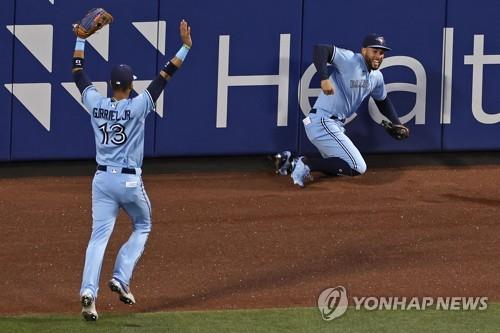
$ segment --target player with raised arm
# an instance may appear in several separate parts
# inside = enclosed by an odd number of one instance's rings
[[[281,175],[285,175],[291,172],[291,177],[295,185],[303,187],[306,182],[312,180],[311,171],[320,171],[329,175],[339,175],[356,176],[365,173],[367,166],[359,150],[345,133],[344,122],[355,113],[363,101],[369,96],[373,97],[377,106],[381,112],[390,122],[384,120],[382,124],[389,134],[399,140],[409,138],[409,129],[402,125],[386,91],[383,75],[379,70],[386,52],[391,49],[387,46],[385,38],[381,35],[372,33],[366,36],[362,44],[361,53],[357,53],[331,45],[315,45],[313,52],[313,61],[321,80],[321,92],[313,107],[303,122],[307,137],[315,146],[323,158],[308,158],[301,156],[294,158],[289,150],[274,155],[276,172]],[[327,65],[333,65],[333,71],[329,76]]]
[[[95,136],[97,169],[92,184],[92,234],[87,248],[80,292],[80,301],[82,305],[82,314],[86,321],[94,321],[98,319],[95,302],[98,294],[100,273],[105,249],[114,226],[119,209],[123,208],[132,221],[133,232],[128,240],[120,249],[116,259],[112,277],[108,284],[111,290],[117,293],[121,301],[131,306],[136,300],[130,290],[130,282],[134,268],[142,253],[151,229],[151,205],[141,179],[144,144],[145,118],[155,110],[155,103],[167,83],[184,61],[192,45],[190,28],[185,20],[180,21],[180,35],[183,45],[174,57],[168,61],[159,74],[144,91],[134,98],[130,98],[134,77],[131,67],[124,64],[116,65],[111,72],[110,82],[112,89],[112,98],[102,96],[95,88],[84,70],[84,58],[85,38],[112,21],[111,15],[102,9],[98,8],[90,11],[84,19],[73,28],[77,37],[73,60],[73,79],[82,95],[83,104],[90,113],[92,126]]]

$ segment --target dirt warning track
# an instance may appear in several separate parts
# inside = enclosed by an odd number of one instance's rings
[[[315,306],[317,297],[324,288],[345,285],[350,296],[488,296],[491,300],[500,300],[500,264],[498,264],[500,222],[500,165],[486,163],[473,166],[450,166],[438,165],[371,169],[365,176],[354,178],[324,178],[317,174],[316,181],[304,189],[294,188],[289,178],[276,176],[271,170],[150,173],[144,168],[144,181],[153,206],[153,229],[131,285],[138,303],[133,308],[123,305],[106,287],[119,246],[127,239],[131,228],[128,218],[121,212],[108,246],[101,276],[101,288],[98,300],[98,310],[111,312]],[[0,178],[0,282],[4,301],[0,305],[0,314],[43,313],[77,313],[80,309],[78,296],[86,246],[91,233],[91,173],[85,175]]]

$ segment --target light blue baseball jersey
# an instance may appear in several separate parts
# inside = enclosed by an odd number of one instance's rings
[[[329,78],[334,87],[334,94],[328,96],[321,91],[313,108],[322,110],[329,115],[333,115],[342,120],[347,118],[357,111],[364,99],[370,95],[376,100],[381,100],[385,99],[387,94],[382,73],[378,70],[369,71],[362,54],[339,48],[334,46],[333,55],[331,61],[333,67],[333,71]]]
[[[142,165],[144,150],[144,139],[145,119],[150,112],[155,110],[155,105],[148,91],[144,90],[141,94],[133,98],[125,99],[119,101],[102,96],[92,84],[82,92],[82,100],[84,105],[89,112],[91,117],[91,123],[95,134],[96,150],[96,160],[99,165],[132,168],[140,168]]]

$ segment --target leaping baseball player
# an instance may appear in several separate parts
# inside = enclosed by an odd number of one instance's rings
[[[104,97],[97,91],[84,70],[84,57],[85,39],[113,20],[112,16],[100,7],[91,11],[73,28],[77,36],[73,60],[73,79],[82,95],[82,102],[91,115],[91,123],[95,136],[97,168],[92,185],[92,234],[87,248],[80,292],[83,318],[88,321],[97,321],[96,300],[98,295],[100,273],[105,249],[114,226],[119,209],[123,208],[132,221],[133,231],[129,239],[121,248],[117,256],[112,277],[108,284],[109,288],[119,295],[119,299],[126,304],[133,305],[136,301],[130,289],[130,282],[134,268],[142,253],[151,229],[151,205],[141,178],[144,144],[145,118],[155,110],[155,103],[167,83],[183,63],[192,45],[190,28],[185,20],[180,21],[180,35],[183,45],[172,59],[168,61],[158,75],[143,92],[134,98],[130,98],[134,77],[132,68],[124,63],[112,68],[110,81],[112,92],[112,98]]]
[[[382,73],[378,70],[384,58],[385,52],[391,50],[387,45],[385,38],[378,34],[373,33],[366,36],[362,44],[361,53],[357,53],[331,45],[315,45],[313,53],[313,61],[321,80],[321,92],[313,107],[303,122],[307,137],[320,153],[323,158],[307,158],[303,156],[294,157],[289,150],[274,155],[274,160],[277,174],[286,175],[290,172],[293,183],[303,188],[305,183],[312,180],[311,171],[320,171],[329,175],[340,175],[355,176],[364,174],[367,168],[365,161],[357,148],[346,134],[344,126],[345,120],[351,116],[368,96],[372,96],[381,113],[391,121],[382,121],[382,125],[390,135],[399,140],[409,138],[409,129],[402,125],[394,108],[387,94]],[[328,74],[327,65],[333,65],[332,75]]]

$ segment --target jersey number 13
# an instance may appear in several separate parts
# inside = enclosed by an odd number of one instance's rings
[[[127,137],[125,133],[125,128],[123,125],[119,124],[114,124],[109,127],[110,132],[111,131],[112,131],[111,135],[112,137],[110,142],[116,145],[121,145],[125,143],[127,139]],[[110,133],[108,133],[108,125],[109,124],[105,123],[104,124],[98,127],[102,133],[103,137],[101,143],[104,144],[108,144],[110,139]]]

